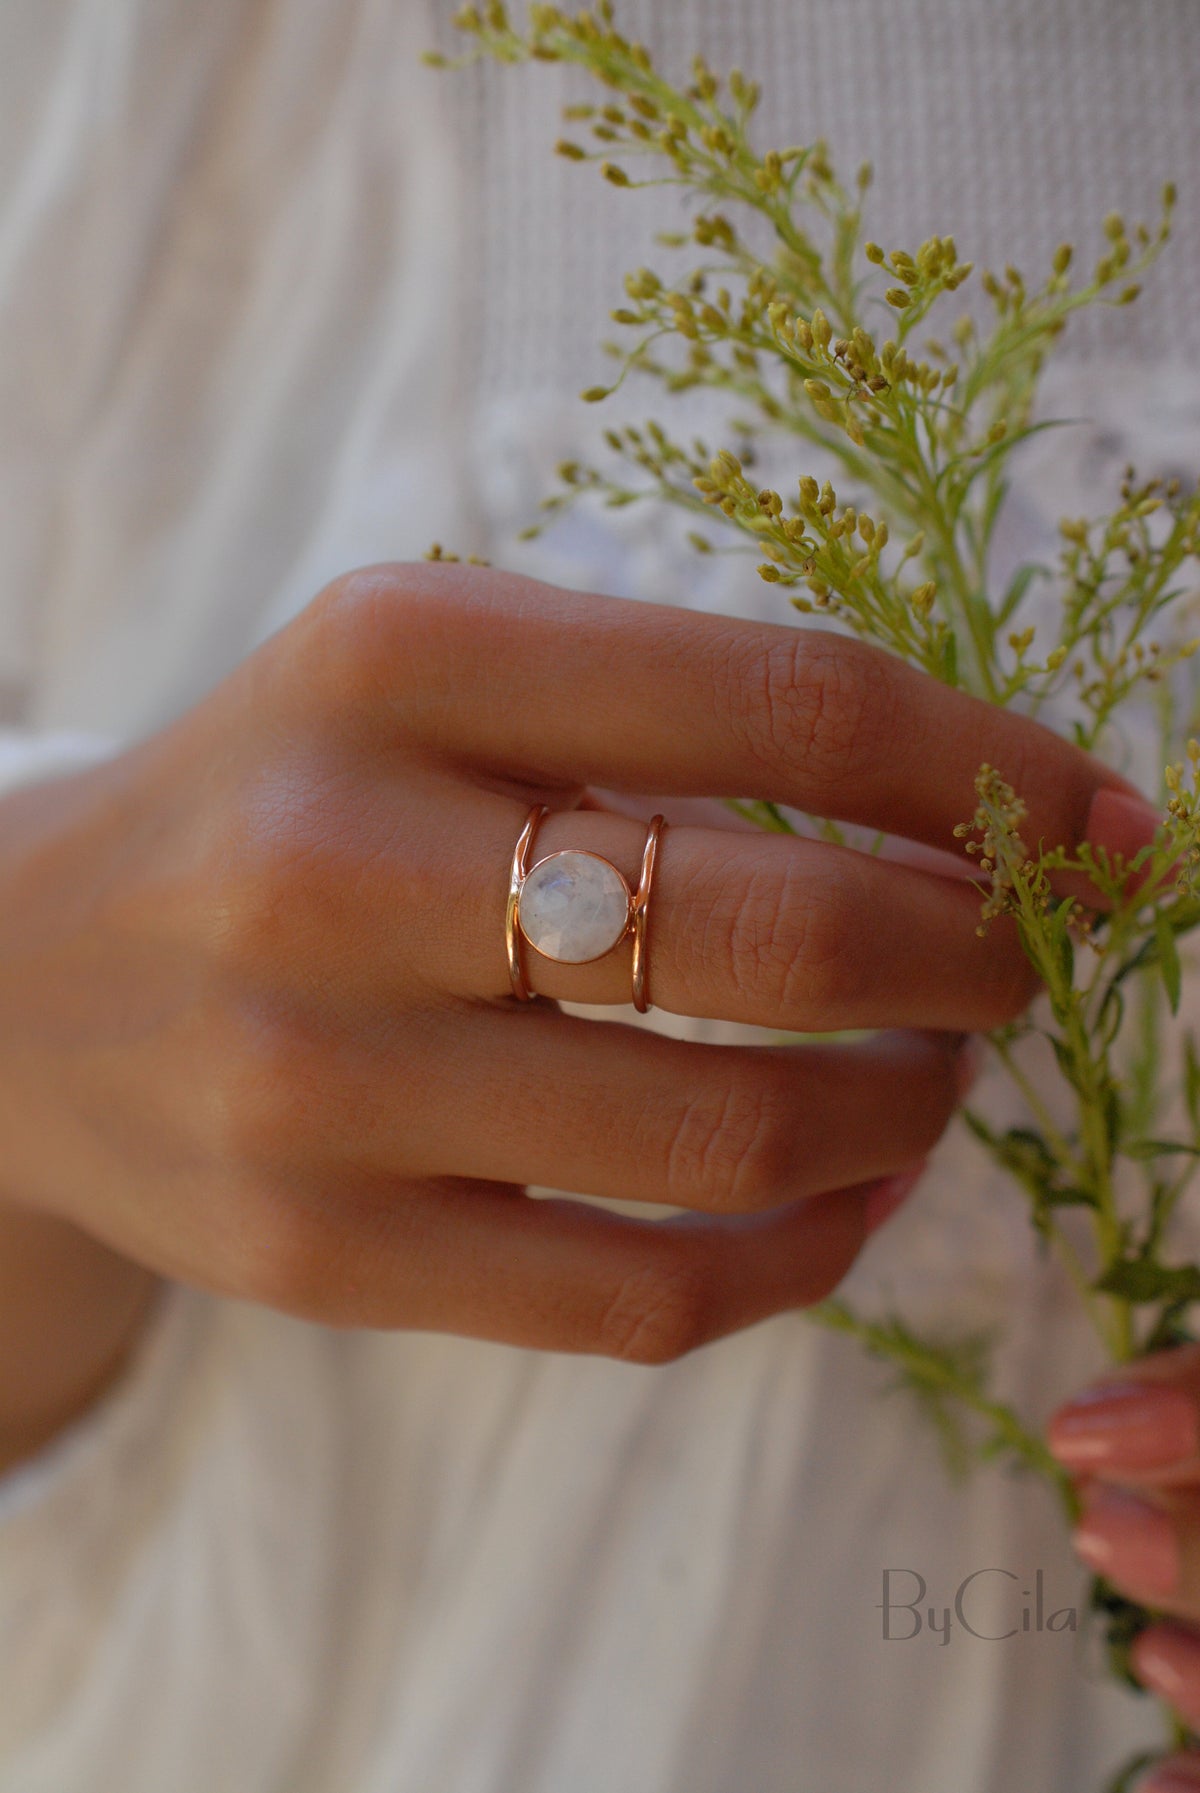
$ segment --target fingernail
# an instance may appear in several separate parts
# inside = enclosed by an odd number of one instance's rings
[[[902,1204],[918,1183],[926,1167],[923,1161],[919,1166],[879,1182],[866,1198],[864,1205],[864,1217],[865,1231],[869,1234],[883,1224]]]
[[[1200,1646],[1195,1637],[1179,1624],[1157,1623],[1136,1637],[1131,1648],[1131,1662],[1136,1678],[1158,1694],[1193,1724],[1200,1709]],[[1176,1773],[1176,1765],[1172,1764],[1169,1772]]]
[[[1085,830],[1085,839],[1093,845],[1106,848],[1110,854],[1119,853],[1126,858],[1133,858],[1142,847],[1151,844],[1162,821],[1160,813],[1146,800],[1109,788],[1100,788],[1092,800]]]
[[[976,1035],[968,1035],[958,1050],[955,1065],[955,1083],[957,1099],[961,1104],[977,1081],[985,1062],[985,1049],[981,1040]]]
[[[1176,1591],[1179,1579],[1179,1549],[1174,1526],[1168,1514],[1124,1489],[1099,1486],[1093,1492],[1071,1539],[1074,1550],[1089,1567],[1130,1591],[1146,1597],[1166,1598]]]
[[[1178,1387],[1130,1380],[1115,1380],[1097,1385],[1057,1410],[1049,1422],[1046,1439],[1052,1452],[1066,1468],[1076,1470],[1135,1471],[1168,1467],[1196,1456],[1200,1441],[1195,1402]]]

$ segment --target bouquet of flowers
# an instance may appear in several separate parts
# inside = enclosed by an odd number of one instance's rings
[[[1180,940],[1200,923],[1199,685],[1193,668],[1200,492],[1127,473],[1108,515],[1062,519],[1057,565],[1025,564],[996,586],[993,546],[1015,452],[1048,421],[1034,416],[1040,376],[1072,314],[1091,305],[1130,305],[1168,238],[1175,190],[1164,188],[1160,220],[1149,227],[1108,216],[1098,259],[1081,274],[1066,242],[1036,284],[1014,267],[975,275],[950,236],[889,250],[864,234],[869,166],[844,185],[822,143],[758,149],[751,138],[759,87],[737,69],[722,80],[698,57],[685,85],[673,85],[601,1],[591,13],[534,4],[521,30],[498,3],[462,11],[454,22],[470,41],[464,58],[572,63],[602,85],[599,101],[569,105],[559,152],[617,187],[674,186],[696,201],[688,228],[656,238],[674,273],[644,266],[626,275],[613,380],[581,395],[597,403],[635,370],[672,395],[703,387],[737,399],[736,449],[680,441],[659,421],[606,431],[606,465],[565,464],[549,513],[590,494],[615,507],[649,499],[691,513],[696,552],[744,551],[796,612],[863,635],[943,682],[1066,728],[1083,748],[1114,756],[1134,709],[1158,731],[1163,815],[1155,841],[1129,859],[1089,847],[1050,850],[1026,837],[1022,794],[1001,765],[978,768],[976,809],[956,831],[978,870],[981,928],[1010,915],[1045,989],[1034,1008],[989,1041],[1024,1104],[1020,1124],[1000,1128],[975,1111],[964,1116],[979,1145],[1020,1188],[1044,1249],[1057,1252],[1114,1363],[1190,1339],[1200,1266],[1171,1257],[1171,1221],[1200,1161],[1200,1047],[1178,1017],[1183,975]],[[867,1321],[833,1298],[807,1312],[888,1360],[937,1421],[951,1464],[1001,1459],[1050,1478],[1071,1521],[1079,1507],[1073,1484],[1030,1425],[989,1391],[986,1339],[923,1339],[899,1314]],[[1095,1575],[1089,1588],[1114,1671],[1131,1683],[1129,1646],[1155,1614]],[[751,472],[762,444],[795,444],[796,484],[784,492],[759,484]],[[771,803],[739,802],[738,810],[767,829],[790,830],[789,818]],[[1110,1784],[1119,1793],[1152,1758],[1138,1756]],[[1196,1741],[1172,1715],[1171,1744]]]

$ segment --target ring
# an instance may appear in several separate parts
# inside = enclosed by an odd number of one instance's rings
[[[561,849],[527,865],[534,835],[549,806],[532,806],[513,852],[505,917],[505,941],[512,989],[520,1000],[531,1001],[537,993],[528,988],[521,962],[520,939],[541,955],[558,963],[587,964],[607,955],[630,933],[633,937],[632,998],[639,1013],[651,1008],[647,993],[647,910],[660,837],[666,824],[663,815],[654,816],[649,824],[636,892],[616,866],[598,854],[582,849]]]

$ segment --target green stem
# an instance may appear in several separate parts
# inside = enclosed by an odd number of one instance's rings
[[[1071,1479],[1040,1438],[1024,1428],[1016,1413],[1005,1404],[989,1397],[940,1353],[910,1337],[901,1338],[886,1326],[858,1318],[841,1300],[829,1299],[806,1308],[806,1316],[829,1329],[854,1337],[870,1352],[897,1364],[912,1378],[937,1394],[949,1395],[980,1417],[987,1420],[1003,1443],[1020,1461],[1055,1484],[1069,1514],[1074,1515],[1078,1504]]]
[[[1125,1233],[1117,1209],[1112,1177],[1112,1152],[1104,1109],[1102,1088],[1108,1081],[1107,1066],[1101,1061],[1098,1066],[1089,1049],[1088,1037],[1077,1008],[1071,1005],[1066,1018],[1066,1031],[1074,1062],[1081,1079],[1077,1093],[1081,1133],[1086,1143],[1093,1190],[1097,1198],[1093,1223],[1102,1261],[1106,1264],[1122,1254]],[[1118,1295],[1108,1297],[1113,1323],[1113,1349],[1118,1362],[1128,1361],[1137,1352],[1132,1304]]]
[[[1071,1240],[1048,1214],[1043,1223],[1052,1247],[1071,1279],[1089,1320],[1106,1348],[1115,1355],[1120,1351],[1122,1341],[1091,1285],[1092,1281]],[[1055,1152],[1059,1164],[1075,1182],[1082,1184],[1086,1179],[1086,1171],[1057,1127],[1005,1041],[992,1040],[992,1044],[1016,1087],[1040,1125],[1047,1142]]]
[[[1053,1147],[1060,1162],[1071,1174],[1074,1181],[1079,1181],[1084,1173],[1084,1166],[1075,1156],[1072,1148],[1054,1121],[1030,1080],[1018,1064],[1007,1042],[993,1037],[990,1042],[1038,1123],[1049,1144]]]

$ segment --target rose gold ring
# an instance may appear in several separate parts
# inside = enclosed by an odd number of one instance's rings
[[[585,849],[562,849],[528,864],[533,838],[548,806],[533,805],[514,848],[505,913],[505,939],[510,978],[515,997],[523,1001],[533,1000],[521,962],[521,940],[541,955],[558,963],[585,964],[606,956],[630,934],[633,939],[632,994],[637,1011],[644,1013],[651,1007],[647,994],[647,913],[652,880],[665,818],[657,814],[649,823],[636,892],[612,862]]]

